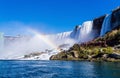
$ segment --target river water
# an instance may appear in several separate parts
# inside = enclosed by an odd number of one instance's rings
[[[0,78],[120,78],[120,62],[96,62],[80,61],[19,61],[1,60],[0,63]]]

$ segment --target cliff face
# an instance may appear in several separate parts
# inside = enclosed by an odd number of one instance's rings
[[[111,15],[110,24],[109,28],[111,28],[111,30],[120,26],[120,7],[116,8],[118,9],[113,10],[111,14],[109,15]],[[103,16],[96,18],[93,20],[93,29],[95,34],[96,32],[96,37],[99,37],[100,35],[103,24],[103,22],[104,22],[107,15],[103,15]]]
[[[119,8],[113,11],[112,14],[112,18],[111,22],[112,24],[112,28],[116,28],[116,27],[120,26],[120,6]]]
[[[100,35],[101,30],[102,26],[104,20],[106,15],[99,17],[93,20],[93,29],[95,34],[96,32],[96,37],[99,37]]]

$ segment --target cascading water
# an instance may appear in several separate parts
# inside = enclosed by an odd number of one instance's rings
[[[87,21],[83,23],[81,27],[80,26],[76,33],[77,41],[80,42],[85,42],[90,40],[94,38],[92,34],[93,21]]]
[[[79,38],[80,42],[85,42],[90,40],[93,39],[92,30],[93,25],[93,21],[86,21],[88,22],[84,22],[80,30],[80,33]]]
[[[84,42],[86,42],[91,40],[95,38],[94,34],[93,33],[93,28],[92,30],[93,26],[93,21],[88,21],[84,22],[82,25],[76,26],[76,27],[73,31],[73,33],[72,31],[70,35],[71,37],[72,38],[77,42],[81,42],[79,43]]]
[[[65,32],[57,34],[56,33],[57,39],[61,40],[62,39],[69,38],[71,31],[67,32]]]
[[[104,34],[112,29],[111,26],[111,16],[113,15],[109,14],[107,15],[106,16],[103,22],[100,34],[100,36],[103,36]]]
[[[76,40],[78,40],[79,36],[79,31],[81,27],[81,25],[77,25],[79,26],[76,26],[74,30],[71,32],[70,37]]]
[[[67,31],[69,32],[57,33],[59,34],[46,35],[47,38],[54,42],[57,46],[65,44],[74,44],[74,39],[73,39],[70,37],[71,31]]]

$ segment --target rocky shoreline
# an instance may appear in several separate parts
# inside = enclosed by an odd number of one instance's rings
[[[94,57],[88,55],[87,57],[81,58],[77,58],[72,56],[66,55],[61,56],[58,54],[59,55],[54,55],[50,57],[50,60],[65,60],[70,61],[68,60],[72,60],[76,61],[74,60],[83,61],[99,61],[97,62],[101,61],[112,62],[120,62],[120,55],[114,54],[104,54],[98,57],[94,56],[96,57],[92,56]]]

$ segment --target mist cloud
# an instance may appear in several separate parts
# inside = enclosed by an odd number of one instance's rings
[[[6,58],[13,59],[14,59],[18,57],[23,56],[26,54],[32,53],[35,52],[42,52],[46,50],[47,49],[51,49],[49,50],[56,49],[57,49],[59,45],[66,44],[68,43],[73,44],[74,42],[74,40],[68,38],[60,40],[56,39],[56,37],[55,38],[54,36],[56,36],[56,33],[55,35],[53,33],[53,35],[53,39],[52,39],[50,34],[45,34],[43,33],[50,32],[48,29],[44,30],[42,30],[42,27],[47,26],[44,24],[26,24],[19,22],[7,22],[5,23],[0,23],[0,32],[3,32],[5,36],[18,37],[18,39],[17,40],[13,40],[12,43],[10,40],[10,43],[4,46],[4,48],[2,52],[0,52],[1,53],[0,58],[1,60],[1,58],[8,59]]]

